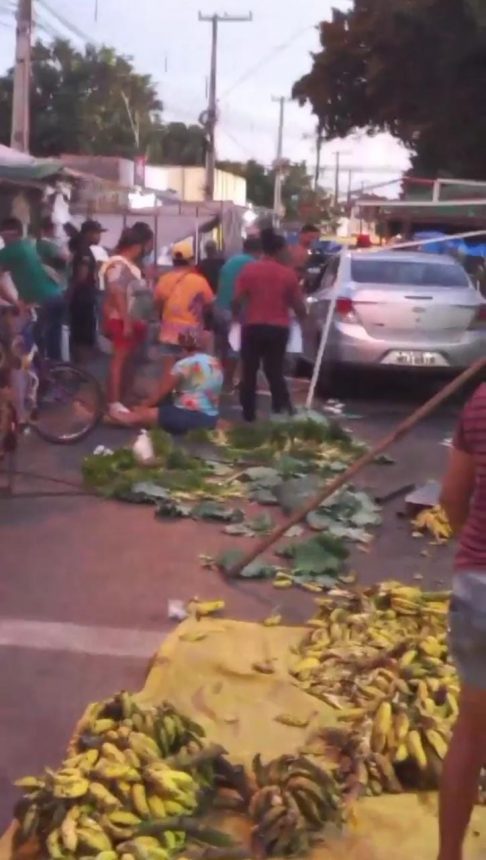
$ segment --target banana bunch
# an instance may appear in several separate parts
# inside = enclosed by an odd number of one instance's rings
[[[144,833],[144,826],[155,821],[196,815],[203,793],[213,790],[213,761],[204,755],[212,750],[204,745],[204,733],[200,726],[180,714],[169,705],[145,709],[125,692],[112,699],[90,706],[84,718],[80,733],[69,749],[67,757],[57,771],[46,769],[41,777],[24,777],[15,784],[24,792],[14,811],[19,823],[16,839],[18,845],[35,837],[53,860],[96,855],[99,860],[116,860],[125,853],[125,860],[166,860],[185,846],[185,832],[163,828],[156,837]]]
[[[329,821],[341,824],[341,794],[334,779],[304,756],[283,756],[264,765],[258,754],[253,761],[253,769],[257,788],[252,797],[249,806],[249,814],[256,825],[253,832],[254,839],[264,850],[266,854],[291,854],[303,852],[309,847],[309,832],[322,829]]]
[[[444,510],[441,506],[434,506],[436,507],[423,509],[415,518],[412,522],[412,526],[415,531],[428,532],[433,537],[436,542],[441,543],[446,542],[452,538],[453,534],[448,518]]]
[[[334,776],[346,792],[377,794],[411,788],[436,786],[458,710],[459,683],[454,666],[450,663],[447,642],[447,615],[450,593],[427,593],[416,587],[390,582],[359,592],[335,592],[317,600],[318,614],[309,622],[307,635],[290,656],[289,669],[303,689],[325,701],[336,709],[339,722],[346,725],[341,734],[337,768]],[[326,758],[328,754],[325,741],[315,740],[305,748]],[[359,748],[349,751],[352,738],[360,737]]]

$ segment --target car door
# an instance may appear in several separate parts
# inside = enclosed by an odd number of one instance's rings
[[[319,289],[306,299],[307,311],[307,316],[303,326],[304,357],[310,362],[314,362],[320,339],[322,327],[328,314],[330,301],[338,281],[338,276],[342,259],[342,255],[336,255],[330,259],[322,278]]]

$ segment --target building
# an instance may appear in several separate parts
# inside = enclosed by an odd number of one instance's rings
[[[174,192],[181,201],[199,203],[205,200],[205,167],[192,167],[172,165],[165,166],[145,165],[145,186],[150,189]],[[228,202],[245,207],[247,201],[247,184],[245,178],[216,168],[215,178],[214,200],[220,202]]]

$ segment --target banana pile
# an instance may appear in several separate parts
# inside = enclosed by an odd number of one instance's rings
[[[258,754],[252,762],[257,788],[250,801],[249,813],[255,824],[252,835],[253,847],[257,856],[301,854],[309,849],[312,831],[319,831],[328,823],[341,824],[341,794],[337,784],[332,777],[303,756],[297,757],[286,755],[263,765]]]
[[[41,777],[27,777],[15,783],[24,793],[14,812],[20,824],[15,837],[17,846],[34,837],[52,860],[94,856],[101,860],[169,860],[171,855],[182,850],[186,840],[185,830],[168,826],[196,813],[205,792],[212,790],[214,775],[213,761],[220,748],[205,747],[202,728],[169,706],[142,709],[129,694],[123,692],[113,699],[91,706],[62,766],[56,772],[47,768]],[[155,836],[144,832],[144,823],[155,820],[169,823]]]
[[[443,543],[448,541],[452,538],[453,534],[446,512],[441,506],[434,506],[436,507],[423,509],[412,521],[412,526],[415,531],[424,532],[428,532],[434,539],[437,543]]]
[[[323,731],[307,743],[304,752],[334,759],[336,777],[349,790],[374,795],[414,788],[436,788],[458,709],[459,684],[455,669],[450,662],[447,644],[447,612],[450,593],[426,593],[417,588],[391,582],[360,592],[353,593],[338,591],[316,601],[319,607],[318,615],[309,622],[310,630],[291,658],[290,671],[303,689],[335,707],[339,721],[348,725],[341,731]]]

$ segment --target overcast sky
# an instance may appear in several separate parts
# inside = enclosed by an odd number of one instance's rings
[[[52,34],[69,36],[80,46],[83,33],[95,42],[111,44],[118,50],[133,57],[137,69],[151,74],[158,85],[165,107],[164,118],[195,122],[205,106],[210,49],[210,24],[198,22],[198,13],[226,12],[233,15],[253,12],[252,23],[226,23],[220,25],[218,87],[220,118],[217,141],[219,157],[244,160],[252,156],[270,165],[275,155],[278,106],[272,102],[272,96],[289,95],[293,83],[311,67],[310,52],[318,48],[318,36],[315,25],[330,14],[331,6],[344,9],[350,4],[341,0],[221,0],[33,0],[37,20]],[[383,168],[399,171],[408,165],[407,156],[400,145],[386,136],[371,138],[361,134],[357,140],[335,141],[325,146],[323,160],[325,166],[333,164],[335,150],[341,150],[343,167],[368,167],[367,172],[356,172],[352,178],[353,188],[364,182],[384,182],[393,174],[379,172]],[[306,159],[310,165],[315,161],[312,138],[316,124],[310,113],[291,102],[286,108],[284,155],[292,160]],[[0,58],[4,67],[10,66],[13,56],[14,19],[8,8],[15,5],[14,0],[0,0]],[[73,34],[49,8],[80,32]],[[324,172],[324,184],[332,184],[331,169]],[[95,21],[96,1],[99,15]],[[37,34],[47,38],[45,30]]]

